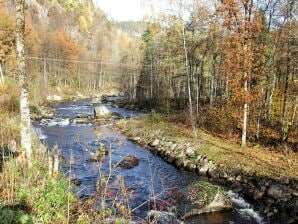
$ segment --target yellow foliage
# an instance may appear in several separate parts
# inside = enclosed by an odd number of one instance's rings
[[[79,23],[80,27],[83,31],[88,32],[88,23],[85,17],[84,16],[80,16],[79,19]]]

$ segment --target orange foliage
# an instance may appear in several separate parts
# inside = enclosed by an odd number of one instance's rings
[[[54,34],[54,40],[53,42],[55,50],[58,54],[57,57],[59,58],[73,60],[77,60],[78,56],[80,52],[80,48],[74,40],[69,36],[65,33],[61,31],[55,31]]]
[[[4,61],[8,54],[9,56],[14,49],[14,31],[15,27],[14,22],[7,12],[4,9],[0,8],[0,63]]]
[[[224,0],[220,10],[224,18],[223,29],[227,36],[227,38],[222,41],[222,48],[224,51],[224,60],[223,73],[229,85],[229,88],[231,92],[231,99],[235,104],[239,106],[246,102],[249,103],[254,99],[252,92],[243,90],[244,82],[246,79],[249,83],[252,78],[260,75],[253,69],[255,65],[256,57],[261,58],[264,53],[264,48],[260,44],[256,47],[254,43],[255,39],[259,36],[262,30],[263,26],[262,20],[258,13],[250,1],[242,0]],[[262,61],[258,62],[262,64]]]

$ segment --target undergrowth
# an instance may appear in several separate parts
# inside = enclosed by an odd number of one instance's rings
[[[32,160],[32,167],[26,166],[22,160],[22,155],[15,159],[11,158],[3,164],[3,169],[0,175],[0,223],[6,224],[21,223],[67,223],[69,220],[74,219],[75,210],[77,205],[75,196],[71,192],[69,182],[66,177],[60,174],[50,176],[48,170],[47,154],[42,145],[40,145],[38,150],[35,150]],[[68,210],[70,215],[68,216]]]

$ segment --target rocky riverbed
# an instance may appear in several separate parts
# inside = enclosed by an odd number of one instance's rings
[[[158,136],[148,133],[145,128],[142,129],[132,125],[126,125],[126,122],[120,122],[113,127],[129,137],[130,140],[139,144],[145,147],[153,153],[160,156],[169,163],[182,170],[186,170],[207,178],[214,183],[219,183],[223,185],[231,187],[236,192],[249,200],[253,201],[261,212],[267,216],[273,223],[294,223],[297,221],[298,197],[297,181],[286,177],[278,179],[271,179],[267,177],[258,176],[257,174],[249,174],[242,171],[238,166],[233,169],[229,169],[223,164],[217,164],[200,153],[197,145],[193,145],[188,142],[174,141],[172,140],[171,136]]]

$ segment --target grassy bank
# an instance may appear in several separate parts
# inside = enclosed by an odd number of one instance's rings
[[[7,160],[2,165],[2,171],[0,174],[0,223],[4,223],[8,224],[13,223],[67,223],[68,220],[74,220],[77,207],[77,201],[75,197],[71,192],[69,182],[66,177],[60,174],[53,175],[49,175],[48,158],[45,147],[35,140],[33,144],[34,153],[32,159],[32,167],[28,167],[23,160],[23,156],[21,155],[15,158],[8,156]]]
[[[273,179],[277,179],[286,177],[292,179],[298,179],[297,175],[298,171],[298,154],[290,151],[278,152],[267,149],[260,146],[248,147],[244,149],[232,141],[229,141],[212,135],[199,129],[197,129],[195,133],[189,128],[169,122],[167,117],[155,114],[147,117],[142,117],[124,122],[120,122],[118,125],[121,129],[126,131],[129,136],[140,136],[146,139],[152,139],[156,138],[160,139],[165,138],[169,141],[190,143],[200,155],[205,155],[208,159],[212,160],[217,164],[223,164],[226,168],[234,169],[236,168],[247,174],[268,177]]]

